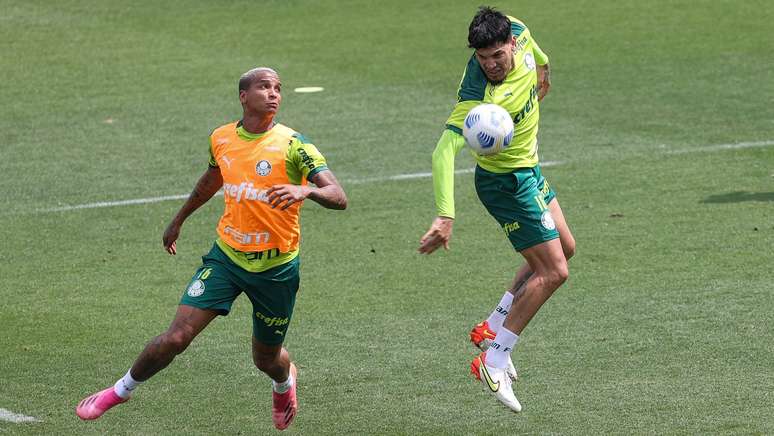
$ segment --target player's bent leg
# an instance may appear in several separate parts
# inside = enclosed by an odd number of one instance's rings
[[[514,301],[504,323],[505,328],[519,336],[523,330],[532,318],[558,287],[565,282],[569,275],[566,259],[559,239],[552,239],[521,251],[534,273],[527,282],[523,292]]]
[[[503,296],[489,317],[472,328],[469,335],[472,344],[484,352],[487,349],[496,335],[510,309],[514,296],[518,293],[522,291],[524,285],[533,273],[528,264],[524,264],[519,269],[510,287]]]
[[[289,354],[282,344],[265,344],[252,337],[252,355],[255,366],[260,370],[265,373],[273,380],[277,382],[282,382],[288,378],[290,363],[290,359]]]
[[[488,348],[502,324],[502,321],[498,324],[490,322],[494,317],[498,316],[506,315],[511,309],[510,305],[508,308],[498,306],[488,319],[474,326],[470,333],[470,340],[476,347],[484,351]],[[553,198],[549,204],[549,208],[554,219],[565,259],[568,260],[574,255],[576,246],[574,238],[567,224],[557,198]],[[514,300],[518,299],[526,287],[526,283],[533,274],[532,267],[527,263],[520,267],[508,291],[514,296]]]
[[[264,344],[253,337],[252,342],[253,360],[256,367],[270,377],[273,381],[272,400],[272,419],[276,429],[283,430],[289,427],[297,413],[298,403],[296,392],[297,380],[297,370],[295,366],[290,360],[289,354],[282,344]]]
[[[196,335],[200,333],[218,313],[214,311],[200,309],[181,304],[178,308],[175,318],[166,332],[156,337],[148,344],[135,362],[130,371],[132,378],[138,382],[145,381],[165,367],[179,354],[186,349]],[[97,419],[114,406],[128,401],[129,397],[120,397],[113,386],[112,386],[82,400],[76,408],[77,416],[85,420]]]
[[[179,305],[175,317],[167,331],[151,340],[135,362],[131,369],[132,377],[138,381],[145,381],[169,365],[175,357],[183,352],[200,332],[220,313],[216,311],[201,309],[186,305]]]

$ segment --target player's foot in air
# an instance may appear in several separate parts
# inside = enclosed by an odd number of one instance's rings
[[[80,402],[75,410],[78,417],[84,420],[93,420],[98,418],[111,408],[119,404],[126,402],[129,398],[124,399],[116,394],[113,386],[91,395]]]
[[[288,391],[282,394],[273,391],[272,419],[276,428],[282,430],[288,428],[297,413],[298,405],[296,393],[297,379],[297,371],[295,366],[291,361],[290,368],[290,373],[293,379],[293,384]]]
[[[475,377],[483,383],[485,390],[493,394],[497,399],[514,412],[520,412],[523,408],[513,393],[511,376],[510,378],[507,368],[494,368],[486,365],[485,361],[486,353],[482,352],[479,356],[475,357],[471,364],[471,371]]]
[[[490,330],[488,322],[486,320],[474,326],[474,327],[469,334],[471,342],[482,351],[486,351],[489,347],[496,336],[496,333]],[[507,372],[511,379],[515,381],[518,377],[517,371],[509,355]]]
[[[488,322],[486,320],[473,327],[469,334],[471,342],[477,347],[483,351],[487,350],[496,336],[496,333],[490,330]]]

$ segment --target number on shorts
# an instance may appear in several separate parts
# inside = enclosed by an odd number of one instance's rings
[[[210,275],[212,271],[212,268],[204,268],[200,273],[198,278],[202,280],[206,280]]]
[[[535,196],[534,198],[539,207],[541,212],[547,209],[547,206],[544,199],[542,195],[537,195],[539,196]]]

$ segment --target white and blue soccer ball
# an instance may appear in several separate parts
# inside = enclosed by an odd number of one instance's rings
[[[513,139],[514,127],[513,121],[507,111],[499,105],[493,104],[481,104],[470,110],[465,119],[462,131],[467,144],[473,151],[481,155],[490,155],[498,153],[506,149]]]

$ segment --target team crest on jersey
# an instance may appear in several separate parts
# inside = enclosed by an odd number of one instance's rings
[[[528,52],[524,54],[524,64],[530,71],[535,69],[536,65],[534,57],[532,53]]]
[[[272,169],[272,167],[270,163],[266,160],[260,160],[256,165],[256,173],[260,176],[266,176],[270,174]]]
[[[203,294],[205,290],[205,286],[203,280],[196,280],[189,286],[187,290],[187,294],[191,297],[197,297]]]
[[[556,225],[551,214],[549,210],[545,210],[542,215],[541,218],[541,222],[543,227],[549,230],[554,230],[556,227]]]

